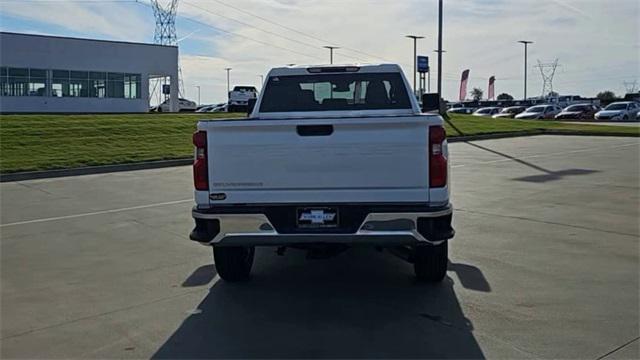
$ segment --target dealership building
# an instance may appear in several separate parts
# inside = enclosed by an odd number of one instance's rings
[[[156,90],[167,92],[170,111],[178,111],[178,48],[174,46],[163,46],[151,44],[99,40],[0,32],[0,112],[5,113],[132,113],[149,111],[150,79],[167,79],[168,85]]]

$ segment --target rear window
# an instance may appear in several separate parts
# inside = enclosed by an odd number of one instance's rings
[[[267,82],[259,112],[325,111],[401,109],[410,109],[411,105],[404,83],[399,73],[372,73],[348,74],[343,73],[339,74],[327,74],[271,77]]]

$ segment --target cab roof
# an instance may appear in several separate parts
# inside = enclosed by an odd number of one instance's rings
[[[376,73],[397,72],[401,72],[400,67],[396,64],[362,64],[356,63],[354,64],[332,64],[310,65],[292,65],[284,67],[280,67],[274,68],[270,71],[268,76],[304,75],[310,75],[322,73],[340,73],[344,72],[359,73]]]

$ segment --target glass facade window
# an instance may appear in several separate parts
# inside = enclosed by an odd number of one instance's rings
[[[69,89],[69,93],[71,97],[89,97],[89,72],[85,71],[70,71]]]
[[[81,71],[57,69],[51,70],[22,68],[0,67],[0,96],[40,96],[63,97],[83,97],[137,99],[141,99],[141,74],[136,74],[88,71]]]
[[[47,70],[37,69],[29,69],[29,96],[46,96],[47,86]]]
[[[106,97],[107,92],[106,89],[107,84],[106,79],[106,72],[90,72],[89,75],[90,88],[89,89],[89,97],[93,97],[102,98]]]
[[[141,98],[141,76],[138,74],[125,74],[124,79],[124,97],[130,99],[136,99]]]
[[[124,79],[124,73],[108,73],[108,83],[107,87],[108,97],[113,98],[125,98]]]

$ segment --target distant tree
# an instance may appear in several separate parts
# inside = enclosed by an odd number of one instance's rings
[[[617,99],[617,97],[614,92],[610,91],[607,90],[599,93],[595,96],[602,102],[609,102],[613,101]]]
[[[509,101],[514,100],[514,97],[507,93],[503,93],[497,96],[497,100],[505,100]]]
[[[473,99],[473,100],[477,101],[482,99],[483,93],[483,91],[479,88],[473,88],[472,92],[471,90],[471,95]]]

